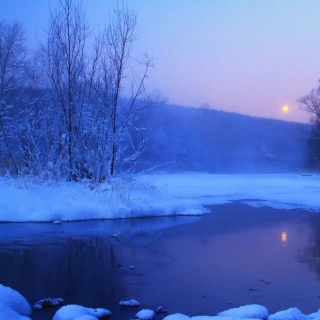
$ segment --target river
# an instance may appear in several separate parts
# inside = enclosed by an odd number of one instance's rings
[[[0,283],[13,288],[22,293],[33,307],[36,301],[48,297],[62,297],[66,304],[78,304],[89,307],[103,307],[112,311],[115,319],[122,320],[134,318],[134,314],[142,308],[156,309],[160,304],[168,313],[180,312],[188,315],[207,314],[213,315],[220,311],[246,304],[258,303],[267,307],[270,313],[297,306],[304,314],[318,311],[320,304],[320,283],[318,279],[320,274],[320,214],[298,210],[278,210],[267,207],[256,208],[237,202],[231,204],[208,207],[212,212],[202,217],[176,217],[104,221],[75,222],[58,225],[39,223],[0,224]],[[141,303],[140,309],[124,309],[118,305],[118,301],[133,298]],[[57,308],[33,313],[33,320],[51,319]],[[116,239],[110,235],[120,232]]]

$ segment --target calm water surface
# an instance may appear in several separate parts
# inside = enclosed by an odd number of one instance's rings
[[[170,313],[181,312],[190,315],[213,314],[226,309],[246,304],[258,303],[266,306],[271,313],[291,307],[297,307],[304,313],[316,312],[320,307],[320,217],[319,213],[310,213],[300,210],[277,210],[266,207],[254,208],[238,203],[210,207],[212,212],[201,218],[190,217],[143,219],[111,221],[66,223],[59,226],[48,224],[0,224],[0,282],[21,292],[32,305],[38,300],[47,297],[63,297],[67,304],[74,303],[90,307],[106,307],[114,313],[113,319],[131,319],[139,309],[123,309],[118,306],[119,300],[134,298],[141,302],[141,308],[155,309],[160,305]],[[33,319],[52,319],[55,310],[35,312]],[[121,230],[119,241],[109,236]]]

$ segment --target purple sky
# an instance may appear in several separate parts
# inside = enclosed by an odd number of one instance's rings
[[[133,8],[138,15],[137,33],[140,35],[134,50],[137,55],[147,52],[154,57],[157,67],[150,75],[149,86],[158,88],[170,103],[198,107],[206,103],[213,108],[257,116],[267,117],[304,122],[308,121],[308,115],[301,111],[296,100],[316,86],[320,75],[320,0],[315,0],[127,0],[128,6]],[[14,20],[20,21],[26,30],[26,35],[30,48],[36,45],[36,32],[40,40],[48,23],[49,3],[54,8],[56,0],[0,0],[0,18],[10,22]],[[117,0],[83,0],[91,26],[107,24],[109,15]],[[282,105],[288,105],[290,109],[288,113],[282,113]]]

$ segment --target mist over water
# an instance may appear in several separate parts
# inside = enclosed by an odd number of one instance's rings
[[[308,155],[307,142],[310,126],[306,124],[282,121],[273,119],[251,117],[238,114],[214,110],[207,107],[199,108],[192,108],[170,105],[164,105],[155,109],[144,111],[135,125],[144,130],[131,130],[136,143],[141,135],[147,140],[147,147],[139,160],[138,169],[142,170],[159,166],[158,170],[173,172],[190,171],[203,171],[213,173],[264,173],[301,172],[305,170]]]

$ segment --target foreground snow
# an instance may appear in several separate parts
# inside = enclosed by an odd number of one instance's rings
[[[200,215],[206,212],[203,205],[222,204],[235,200],[240,200],[254,206],[261,206],[266,205],[276,208],[302,208],[308,210],[318,211],[320,207],[318,197],[320,193],[320,175],[306,176],[290,174],[265,174],[247,175],[243,174],[229,175],[217,175],[201,173],[143,175],[137,176],[131,181],[117,180],[111,187],[107,184],[94,188],[87,183],[60,183],[49,186],[29,183],[19,180],[0,178],[0,221],[20,222],[25,221],[65,221],[97,219],[129,218],[143,216],[194,215]]]
[[[9,287],[4,286],[0,284],[0,319],[15,320],[24,320],[29,319],[32,313],[31,307],[25,298],[18,292],[14,290]]]
[[[256,319],[265,320],[320,320],[320,309],[316,312],[309,315],[304,315],[298,308],[292,308],[269,315],[267,308],[261,305],[253,304],[230,309],[219,313],[215,316],[209,316],[205,315],[190,317],[180,313],[170,314],[163,318],[163,320],[234,320],[238,319],[245,320],[252,320]],[[31,320],[31,310],[30,306],[24,297],[18,292],[8,287],[2,286],[0,283],[0,319],[13,320]],[[109,318],[113,315],[110,310],[99,308],[94,309],[76,305],[66,305],[57,310],[52,320],[93,320]],[[139,320],[153,320],[156,316],[156,312],[149,309],[142,309],[136,313],[135,318]]]
[[[218,313],[218,316],[223,317],[232,317],[236,316],[242,319],[245,318],[249,318],[266,319],[268,316],[268,311],[264,306],[258,305],[246,305],[248,306],[244,306],[237,308],[230,309],[222,312]]]
[[[260,305],[255,304],[253,305],[249,305],[243,306],[236,308],[230,309],[220,313],[216,316],[198,316],[190,317],[179,313],[166,316],[163,320],[238,320],[259,320],[257,319],[266,320],[320,320],[320,309],[316,312],[309,315],[303,314],[299,309],[295,308],[291,308],[286,310],[280,311],[274,314],[268,315],[268,311],[265,307]]]
[[[81,320],[95,320],[111,316],[112,314],[109,310],[100,308],[95,309],[83,307],[84,306],[74,305],[68,305],[60,308],[55,314],[53,318],[53,320]]]

